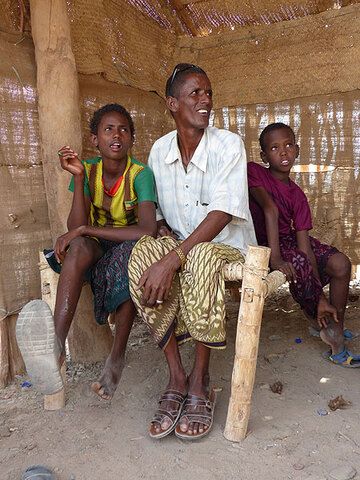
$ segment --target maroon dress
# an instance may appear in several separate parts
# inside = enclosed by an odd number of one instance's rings
[[[279,213],[278,223],[280,252],[283,259],[293,265],[297,276],[297,283],[290,283],[290,291],[293,297],[307,314],[313,318],[317,316],[317,308],[324,286],[329,283],[330,279],[325,270],[329,257],[339,251],[334,247],[323,244],[316,239],[310,236],[310,242],[317,264],[320,280],[315,277],[310,261],[305,253],[297,248],[296,231],[312,230],[312,224],[310,208],[304,192],[290,179],[287,185],[271,175],[269,169],[253,162],[248,162],[249,204],[259,245],[268,246],[264,212],[260,206],[251,195],[251,188],[258,187],[264,188],[272,198],[278,209]]]

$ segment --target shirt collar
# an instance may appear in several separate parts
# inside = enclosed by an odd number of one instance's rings
[[[207,154],[206,154],[208,139],[208,133],[206,128],[204,133],[198,145],[190,162],[204,172],[206,172],[207,162]],[[171,140],[170,144],[170,148],[168,153],[164,160],[165,164],[169,164],[173,163],[181,158],[181,154],[178,146],[177,137],[177,133],[178,132],[174,131],[174,135]]]

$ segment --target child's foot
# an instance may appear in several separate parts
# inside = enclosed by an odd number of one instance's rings
[[[58,340],[55,334],[54,322],[50,308],[47,303],[41,300],[33,300],[24,306],[18,317],[16,331],[17,341],[25,363],[27,371],[35,387],[44,394],[53,394],[64,388],[59,366],[60,349]]]
[[[112,398],[117,387],[119,383],[124,365],[124,356],[120,357],[117,361],[113,361],[109,356],[106,361],[103,371],[98,382],[94,382],[91,387],[93,391],[103,399],[108,400]]]
[[[359,332],[355,332],[350,330],[351,329],[345,329],[344,328],[343,333],[344,340],[350,341],[355,339],[359,337],[360,336]],[[320,338],[320,329],[318,329],[310,325],[308,328],[310,336],[318,338]]]
[[[340,353],[344,350],[344,340],[342,330],[336,326],[335,328],[330,324],[327,328],[323,328],[320,332],[320,336],[324,343],[325,343],[331,347],[331,351],[333,355]]]

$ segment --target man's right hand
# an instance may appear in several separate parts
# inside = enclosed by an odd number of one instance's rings
[[[77,153],[68,146],[63,146],[58,152],[59,157],[60,161],[61,167],[65,170],[76,176],[77,175],[84,175],[84,167],[79,158]]]
[[[270,259],[270,266],[272,270],[276,270],[280,271],[285,275],[288,282],[292,282],[296,283],[296,273],[295,269],[291,263],[289,262],[284,261],[281,257],[277,259]]]
[[[137,289],[142,289],[141,301],[142,305],[150,307],[158,306],[168,297],[175,273],[180,266],[179,258],[175,252],[171,252],[164,257],[150,266],[143,274],[140,279]]]

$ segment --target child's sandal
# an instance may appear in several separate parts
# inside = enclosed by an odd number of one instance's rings
[[[349,350],[345,349],[343,351],[337,354],[333,354],[329,351],[330,352],[324,352],[323,357],[327,360],[337,365],[347,368],[360,368],[360,356],[352,354]]]

